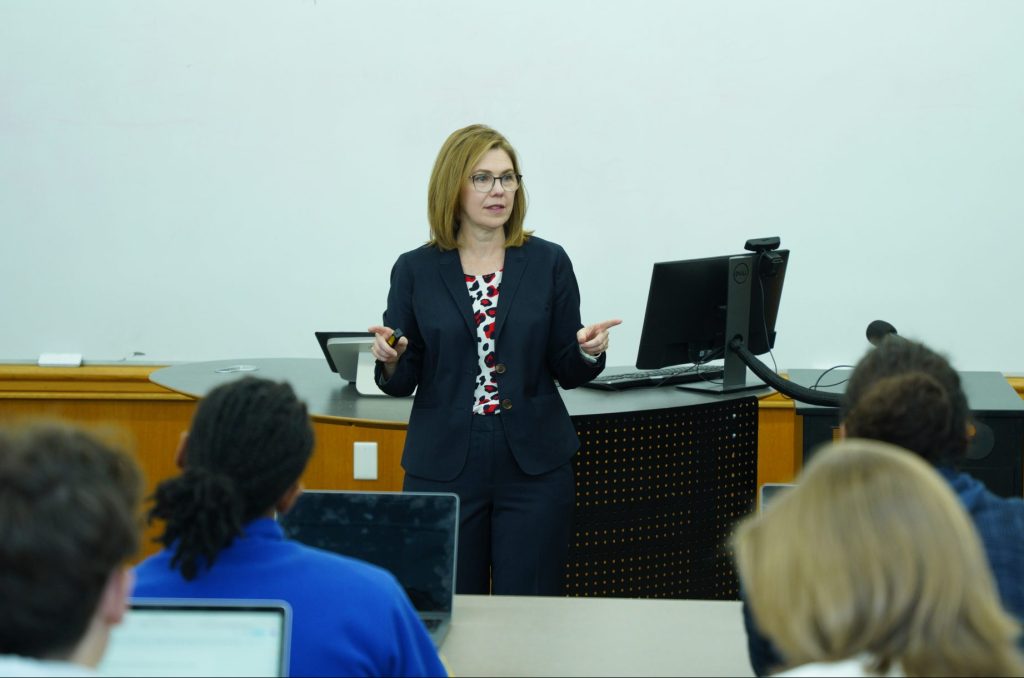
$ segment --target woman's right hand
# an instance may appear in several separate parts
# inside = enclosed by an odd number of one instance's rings
[[[381,326],[370,326],[367,330],[375,335],[374,341],[371,347],[371,351],[377,361],[382,363],[386,378],[390,378],[395,371],[397,363],[408,346],[408,339],[402,335],[394,347],[388,345],[386,340],[395,332],[392,328]]]

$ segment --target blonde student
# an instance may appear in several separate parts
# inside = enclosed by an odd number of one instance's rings
[[[782,676],[1001,676],[1024,675],[1024,666],[1015,642],[1021,628],[1002,607],[976,529],[948,484],[926,461],[890,444],[850,438],[823,450],[812,460],[796,486],[758,517],[749,518],[738,528],[734,540],[738,570],[756,622],[786,659]]]

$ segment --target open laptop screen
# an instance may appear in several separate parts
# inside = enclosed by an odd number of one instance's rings
[[[290,511],[279,518],[285,532],[291,538],[321,549],[342,554],[377,565],[390,571],[404,588],[414,607],[420,612],[451,612],[454,592],[458,513],[458,496],[448,493],[355,492],[346,491],[306,491]]]
[[[286,602],[273,600],[244,601],[220,600],[134,599],[122,623],[113,628],[109,644],[97,672],[105,676],[287,676],[290,626],[290,609]]]

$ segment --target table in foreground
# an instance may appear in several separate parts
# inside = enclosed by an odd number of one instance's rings
[[[452,625],[441,651],[455,676],[529,676],[751,676],[740,604],[735,601],[456,595]]]

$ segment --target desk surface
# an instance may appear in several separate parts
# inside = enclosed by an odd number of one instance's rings
[[[149,377],[153,382],[171,390],[195,397],[201,397],[220,384],[249,375],[290,382],[313,416],[321,418],[358,420],[362,423],[375,422],[385,426],[406,426],[414,399],[382,396],[361,396],[353,385],[331,372],[325,360],[306,358],[274,358],[265,359],[226,360],[173,365],[153,372]],[[631,389],[620,393],[581,388],[560,392],[571,416],[592,415],[663,409],[708,403],[770,393],[769,388],[722,395],[696,393],[669,387]],[[256,369],[245,371],[225,371],[242,366]]]
[[[659,675],[694,676],[752,676],[739,601],[596,598],[559,598],[456,595],[452,625],[441,651],[455,676],[489,675],[496,676],[655,676]]]

